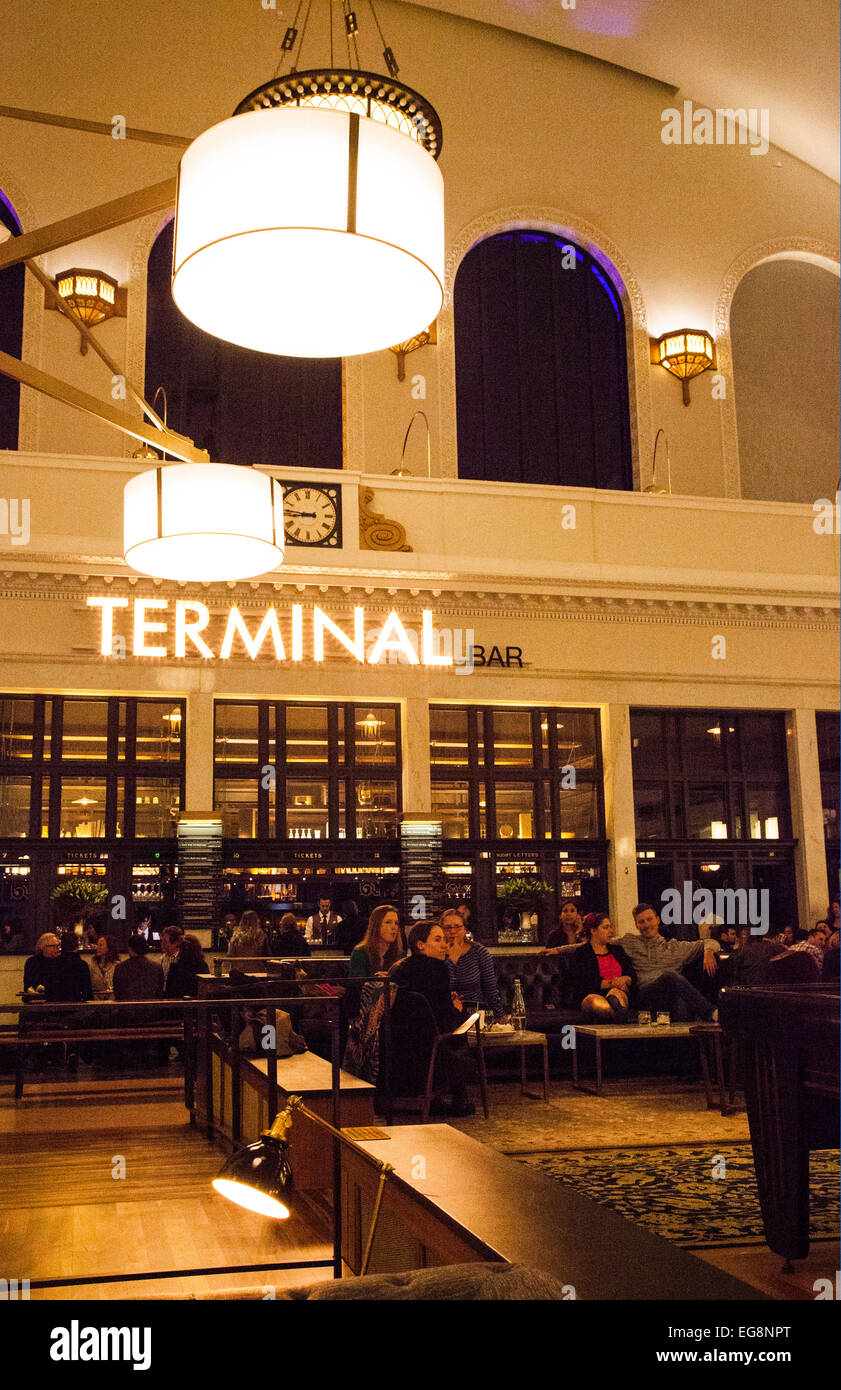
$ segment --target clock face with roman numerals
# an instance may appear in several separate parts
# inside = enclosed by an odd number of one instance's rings
[[[341,489],[336,487],[295,482],[283,484],[284,502],[284,530],[287,543],[293,545],[339,548],[341,544]]]

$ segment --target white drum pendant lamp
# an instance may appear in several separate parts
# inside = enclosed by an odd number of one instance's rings
[[[139,473],[124,488],[124,555],[127,563],[139,572],[163,579],[200,581],[242,579],[261,575],[277,568],[284,559],[283,501],[281,485],[273,478],[250,467],[215,463],[172,464]]]
[[[241,103],[233,117],[202,133],[181,159],[175,226],[172,292],[180,311],[201,329],[223,340],[263,352],[300,357],[350,356],[387,348],[429,328],[443,303],[444,253],[443,180],[436,161],[441,148],[441,126],[435,110],[420,96],[392,79],[350,69],[296,72],[258,88]]]

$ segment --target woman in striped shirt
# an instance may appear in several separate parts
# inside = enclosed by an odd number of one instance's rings
[[[503,1010],[492,958],[486,947],[468,937],[465,923],[460,913],[454,909],[447,909],[441,915],[440,922],[447,943],[451,988],[465,1004],[482,1006],[493,1011],[496,1018],[502,1017]]]

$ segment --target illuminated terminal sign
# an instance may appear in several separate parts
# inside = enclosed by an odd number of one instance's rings
[[[435,628],[432,610],[422,609],[420,628],[404,622],[394,609],[382,622],[367,623],[363,606],[353,607],[351,618],[342,627],[320,608],[293,604],[282,616],[272,604],[260,618],[246,618],[235,604],[224,614],[213,616],[202,601],[112,597],[88,597],[86,606],[100,610],[100,653],[106,657],[126,656],[179,659],[198,656],[206,659],[266,656],[277,661],[325,661],[325,649],[347,654],[361,664],[397,663],[430,667],[454,667],[461,674],[479,667],[522,668],[522,647],[476,646],[472,629]],[[116,629],[127,629],[128,637]]]

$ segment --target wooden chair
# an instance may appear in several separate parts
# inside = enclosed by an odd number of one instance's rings
[[[435,1089],[434,1076],[439,1048],[452,1038],[464,1037],[475,1028],[477,1040],[476,1055],[483,1112],[486,1119],[489,1115],[485,1061],[480,1030],[480,1013],[474,1012],[451,1033],[439,1033],[431,1006],[424,995],[392,985],[391,1049],[394,1054],[395,1032],[398,1039],[411,1037],[413,1050],[422,1057],[428,1049],[429,1058],[422,1087],[416,1094],[422,1099],[421,1110],[422,1123],[428,1122]],[[393,1001],[399,996],[400,1002],[396,1019]],[[393,1104],[394,1096],[389,1093],[389,1101]],[[400,1100],[413,1098],[400,1096]],[[381,1077],[385,1069],[381,1066]],[[391,1066],[387,1073],[391,1076]]]

